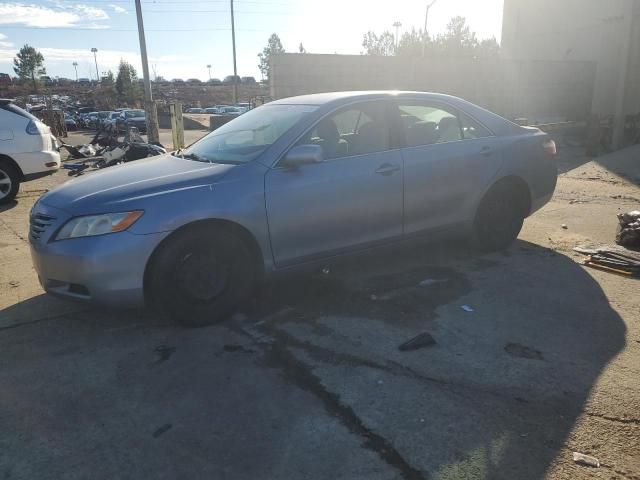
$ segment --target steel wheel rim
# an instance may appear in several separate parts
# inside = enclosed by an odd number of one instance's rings
[[[12,182],[9,176],[4,170],[0,169],[0,200],[8,196],[12,188]]]
[[[226,290],[228,286],[230,273],[227,265],[214,256],[203,252],[194,252],[186,255],[180,260],[176,270],[176,275],[177,285],[181,292],[193,301],[202,302],[210,302],[220,297]]]

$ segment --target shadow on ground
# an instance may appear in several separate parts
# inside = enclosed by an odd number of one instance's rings
[[[13,209],[17,204],[17,201],[13,200],[6,204],[0,204],[0,213]]]
[[[148,314],[88,310],[0,331],[0,418],[0,469],[7,478],[142,478],[413,478],[541,479],[556,456],[565,454],[564,444],[601,372],[625,344],[625,326],[594,279],[569,258],[533,244],[519,242],[509,252],[480,257],[456,246],[435,245],[404,249],[403,253],[377,252],[327,264],[322,270],[276,280],[246,313],[218,326],[189,331],[165,324]],[[398,352],[400,342],[426,330],[438,341],[435,346],[411,352]],[[35,297],[1,313],[41,301]],[[461,310],[462,303],[472,305],[474,312]]]

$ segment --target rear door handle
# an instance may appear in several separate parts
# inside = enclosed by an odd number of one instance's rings
[[[386,176],[391,175],[396,172],[400,171],[400,167],[396,165],[388,164],[390,163],[385,163],[380,166],[376,171],[375,169],[375,173],[378,174]]]
[[[493,152],[492,148],[488,146],[483,146],[480,151],[481,155],[486,157],[490,156]]]

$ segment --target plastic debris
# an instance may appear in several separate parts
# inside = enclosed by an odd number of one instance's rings
[[[415,337],[400,345],[398,348],[401,351],[407,351],[418,350],[416,349],[432,346],[436,344],[436,342],[432,335],[426,332],[423,332]]]
[[[372,294],[371,296],[370,294],[370,299],[373,301],[375,301],[379,298],[374,294]]]
[[[598,459],[592,456],[587,455],[577,452],[573,452],[573,461],[576,463],[596,468],[600,468],[600,463]]]
[[[640,248],[640,209],[617,215],[619,223],[616,235],[616,243],[623,246],[631,248]]]
[[[563,229],[568,229],[568,228],[567,224],[562,224],[561,227]]]
[[[324,267],[322,270],[322,273],[326,275],[328,275],[330,273],[330,269],[328,267]]]
[[[461,308],[462,309],[467,312],[473,312],[474,310],[471,306],[467,305],[462,305]]]

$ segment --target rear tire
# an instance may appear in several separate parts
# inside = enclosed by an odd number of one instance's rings
[[[522,228],[524,220],[527,214],[523,205],[522,196],[515,186],[507,184],[497,185],[488,192],[481,202],[476,214],[473,227],[472,242],[475,248],[481,251],[487,252],[503,250],[510,246],[517,238]]]
[[[178,233],[165,244],[160,249],[154,256],[147,276],[148,286],[147,292],[151,306],[183,326],[198,327],[216,323],[225,319],[252,293],[256,279],[255,271],[250,251],[243,240],[227,230],[210,226],[198,226]]]
[[[5,160],[0,159],[0,204],[6,204],[14,200],[18,192],[20,186],[21,174],[14,165]]]

